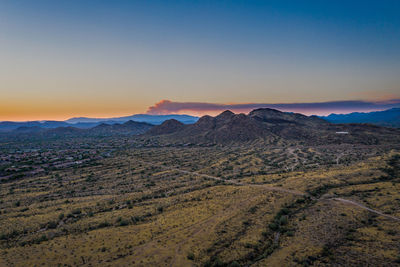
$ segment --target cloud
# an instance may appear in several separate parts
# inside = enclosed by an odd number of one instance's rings
[[[297,112],[309,115],[326,115],[332,113],[367,112],[377,110],[383,110],[395,107],[400,107],[400,99],[389,99],[391,100],[374,102],[354,100],[355,101],[340,101],[320,102],[298,103],[281,103],[277,104],[265,103],[253,103],[231,104],[225,104],[201,102],[176,102],[168,100],[163,100],[148,108],[147,113],[150,114],[180,114],[184,113],[200,115],[207,114],[215,114],[228,109],[237,113],[246,113],[254,109],[261,108],[271,108],[289,112]]]

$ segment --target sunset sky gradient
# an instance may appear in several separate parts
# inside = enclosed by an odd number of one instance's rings
[[[66,119],[74,116],[108,117],[144,113],[164,99],[174,103],[249,104],[307,103],[354,100],[372,103],[387,103],[400,100],[400,1],[394,1],[236,1],[102,1],[8,0],[0,2],[0,120]],[[203,109],[190,109],[175,111],[199,115],[214,111]],[[338,106],[331,111],[349,111]],[[360,109],[356,104],[354,112]]]

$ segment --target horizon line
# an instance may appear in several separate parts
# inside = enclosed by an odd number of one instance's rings
[[[182,113],[178,112],[164,113],[150,113],[149,110],[155,106],[149,107],[148,111],[144,113],[138,113],[116,116],[95,116],[91,117],[90,115],[86,116],[85,115],[79,116],[68,117],[67,119],[53,119],[13,120],[1,120],[0,122],[46,122],[51,121],[62,122],[66,122],[73,119],[91,119],[108,120],[119,119],[124,117],[128,117],[136,115],[166,116],[171,115],[183,115],[195,117],[199,117],[207,115],[217,115],[227,110],[231,111],[236,114],[242,113],[247,114],[253,110],[264,108],[270,108],[268,107],[261,107],[268,105],[289,105],[318,104],[352,102],[356,102],[371,103],[373,102],[369,102],[359,101],[350,100],[348,101],[334,101],[322,102],[300,103],[274,104],[258,104],[254,103],[242,104],[219,104],[227,107],[226,109],[221,108],[212,112],[202,112],[202,115],[192,114],[197,112],[190,112]],[[298,111],[288,111],[283,108],[271,108],[282,112],[299,113],[308,116],[312,116],[325,117],[333,114],[338,115],[344,115],[354,113],[366,113],[383,111],[388,110],[395,108],[400,108],[400,100],[396,99],[396,103],[392,103],[393,106],[364,110],[366,109],[349,110],[345,109],[340,112],[330,112],[322,114],[310,114],[312,113],[304,114],[307,109],[303,108]],[[239,106],[241,107],[245,105],[260,105],[260,107],[254,107],[249,112],[234,111],[238,108],[228,108],[230,106]],[[154,105],[166,103],[186,103],[184,102],[174,102],[167,100],[163,100]],[[202,102],[185,102],[188,103],[194,103],[198,104]]]

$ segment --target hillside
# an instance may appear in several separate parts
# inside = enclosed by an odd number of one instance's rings
[[[88,133],[94,135],[103,135],[124,134],[129,134],[133,135],[142,134],[147,131],[153,127],[151,124],[143,122],[138,122],[130,120],[131,121],[129,121],[122,124],[115,123],[117,124],[111,124],[111,125],[103,123],[97,126],[87,130]]]
[[[157,126],[154,127],[147,132],[145,133],[148,135],[159,135],[170,134],[178,131],[184,128],[184,124],[174,119],[170,119],[162,123],[161,125]]]
[[[146,133],[147,136],[159,136],[166,142],[175,143],[184,142],[198,144],[225,144],[229,143],[254,141],[259,140],[269,143],[286,142],[299,142],[307,144],[324,144],[357,143],[366,144],[387,143],[399,141],[399,131],[395,130],[371,125],[361,124],[333,124],[315,116],[306,116],[301,114],[295,113],[282,112],[277,110],[265,108],[251,111],[248,115],[242,114],[235,114],[230,111],[225,111],[215,117],[207,116],[201,117],[196,123],[187,125],[181,125],[167,131],[162,129],[173,122],[167,121],[162,125],[154,127],[150,132]]]

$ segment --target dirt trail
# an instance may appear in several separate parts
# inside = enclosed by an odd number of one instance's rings
[[[181,173],[194,175],[209,179],[214,179],[212,180],[220,181],[234,185],[243,186],[260,187],[272,191],[282,192],[300,196],[308,196],[308,194],[300,191],[293,190],[261,184],[253,184],[243,183],[238,181],[232,180],[225,180],[219,177],[203,174],[197,172],[193,172],[179,169],[178,168],[168,167],[160,164],[156,164],[143,161],[138,161],[147,165],[157,166],[166,170],[170,170],[177,171]],[[341,198],[326,198],[322,200],[338,201],[343,203],[352,205],[354,206],[368,211],[384,217],[400,222],[400,218],[386,214],[380,211],[369,208],[359,203],[354,201]],[[318,200],[320,199],[315,199]]]
[[[258,187],[266,189],[270,191],[274,191],[288,193],[300,196],[305,196],[308,194],[303,192],[289,189],[287,189],[280,187],[276,187],[263,184],[252,184],[244,183],[234,180],[226,180],[219,177],[209,175],[196,172],[188,171],[172,167],[168,167],[163,165],[150,163],[148,162],[142,161],[138,161],[146,165],[150,165],[159,167],[165,170],[171,170],[179,172],[185,174],[189,174],[201,177],[208,179],[210,179],[227,183],[234,185],[243,186]]]
[[[338,201],[347,204],[353,205],[376,214],[393,220],[400,222],[400,218],[397,218],[397,217],[382,213],[382,212],[369,208],[361,204],[351,200],[340,198],[331,198],[327,200],[329,200]]]

